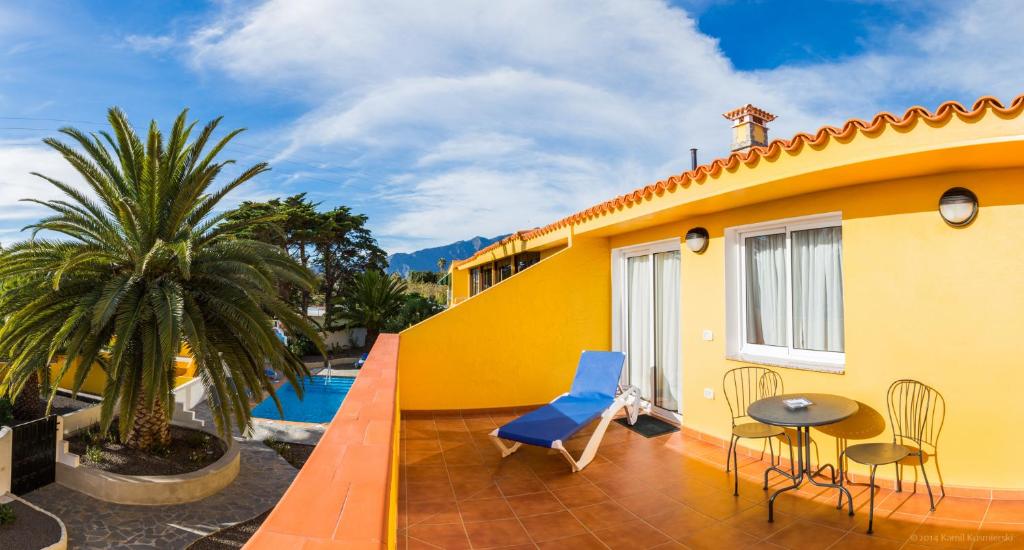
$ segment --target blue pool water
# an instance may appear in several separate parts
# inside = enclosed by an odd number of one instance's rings
[[[351,377],[334,377],[314,376],[306,380],[302,400],[300,400],[293,386],[287,382],[276,391],[284,413],[283,419],[296,422],[325,423],[331,421],[355,380]],[[254,417],[278,420],[282,419],[271,397],[267,397],[251,411]]]

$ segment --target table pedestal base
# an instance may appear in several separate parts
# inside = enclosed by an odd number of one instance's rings
[[[798,450],[797,469],[795,475],[784,471],[774,465],[765,471],[764,489],[768,490],[768,476],[770,472],[774,471],[793,482],[792,486],[783,487],[771,495],[768,506],[769,522],[773,522],[774,503],[776,498],[784,492],[797,489],[802,485],[805,479],[810,483],[817,486],[837,489],[840,493],[838,509],[842,509],[842,496],[846,495],[849,506],[849,515],[854,516],[852,496],[848,489],[839,484],[835,483],[835,469],[831,464],[827,464],[812,473],[811,465],[810,426],[797,427],[797,446]],[[821,473],[826,468],[830,470],[830,477],[833,483],[823,483],[816,481],[815,476]]]

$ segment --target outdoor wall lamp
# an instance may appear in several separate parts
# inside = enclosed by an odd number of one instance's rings
[[[943,219],[950,225],[956,227],[961,227],[970,224],[976,216],[978,211],[978,200],[975,194],[968,189],[960,187],[954,187],[943,193],[939,202],[939,212]]]
[[[685,241],[688,249],[695,253],[700,254],[704,252],[707,248],[709,240],[709,235],[707,230],[702,227],[695,227],[688,231],[685,236]]]

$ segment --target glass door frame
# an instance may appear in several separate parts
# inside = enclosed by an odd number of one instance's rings
[[[655,294],[654,289],[654,254],[677,251],[681,261],[683,252],[682,239],[677,237],[668,239],[611,249],[612,291],[612,350],[625,352],[626,344],[624,339],[628,332],[628,315],[626,315],[626,301],[628,294],[628,280],[626,266],[628,257],[648,256],[651,273],[650,309],[653,323]],[[679,371],[677,410],[667,410],[648,402],[651,412],[666,419],[677,423],[681,421],[683,402],[682,350],[680,345],[679,355],[676,367]],[[626,370],[623,375],[624,381],[629,379],[629,365],[627,360]],[[651,349],[654,349],[655,330],[651,330]],[[680,299],[678,310],[681,325],[682,304]],[[679,292],[682,297],[682,276],[680,273]],[[681,339],[681,333],[674,336]]]

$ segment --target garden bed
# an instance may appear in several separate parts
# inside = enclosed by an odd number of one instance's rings
[[[209,433],[178,426],[171,426],[171,444],[166,448],[150,453],[131,449],[118,442],[116,420],[105,438],[95,429],[81,431],[68,438],[69,450],[80,457],[82,465],[113,473],[128,475],[177,475],[197,471],[214,463],[223,456],[228,448],[221,439]]]
[[[9,549],[23,549],[27,550],[44,549],[61,541],[63,533],[60,523],[51,516],[21,502],[16,500],[6,503],[14,511],[15,521],[0,526],[0,548]]]
[[[312,453],[316,446],[312,445],[286,442],[283,442],[271,439],[266,439],[264,444],[273,449],[292,466],[297,469],[301,469]]]
[[[219,550],[233,548],[242,548],[255,533],[265,520],[272,510],[268,510],[256,517],[223,529],[199,539],[188,546],[186,550]]]

